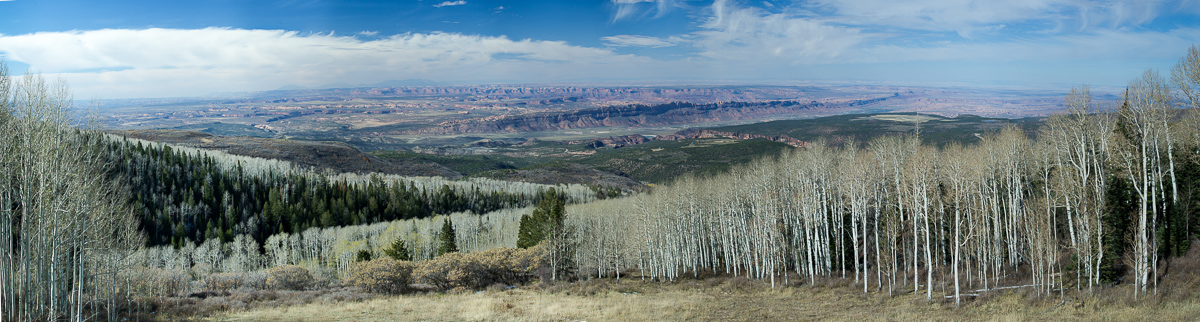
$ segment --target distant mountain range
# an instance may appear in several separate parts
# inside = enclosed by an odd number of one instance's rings
[[[352,84],[341,82],[312,87],[306,87],[295,85],[289,85],[278,88],[277,90],[295,90],[318,89],[351,88],[374,87],[393,87],[416,86],[436,86],[445,85],[445,83],[422,79],[407,79],[403,80],[389,80],[376,83],[364,84]]]

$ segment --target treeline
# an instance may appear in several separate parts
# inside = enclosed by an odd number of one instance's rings
[[[920,145],[919,132],[830,148],[821,142],[707,179],[686,178],[642,196],[570,206],[568,219],[579,233],[578,265],[593,276],[610,276],[626,269],[638,269],[647,277],[670,280],[686,272],[715,271],[770,280],[772,284],[796,275],[810,282],[829,277],[854,278],[864,288],[893,292],[905,288],[930,299],[941,284],[958,301],[962,289],[990,289],[1021,275],[1040,295],[1063,289],[1090,289],[1115,283],[1133,284],[1137,296],[1156,290],[1170,257],[1184,254],[1200,229],[1200,94],[1200,54],[1195,47],[1173,72],[1174,88],[1154,70],[1131,82],[1122,101],[1103,107],[1093,102],[1087,88],[1072,90],[1065,100],[1069,113],[1050,117],[1035,140],[1014,127],[983,136],[979,142],[938,147]]]
[[[294,168],[284,162],[234,156],[222,153],[113,137],[107,144],[107,158],[116,167],[110,172],[114,180],[123,183],[131,193],[134,211],[146,236],[146,246],[169,245],[179,248],[189,241],[198,244],[215,239],[228,243],[239,235],[245,235],[261,243],[273,234],[302,232],[312,228],[323,228],[421,218],[458,212],[485,213],[501,209],[526,207],[538,202],[542,191],[552,186],[479,179],[453,181],[437,178],[318,173]],[[589,201],[601,194],[585,186],[572,185],[563,188],[574,202]]]

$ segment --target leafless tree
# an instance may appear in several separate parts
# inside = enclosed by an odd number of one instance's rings
[[[66,83],[48,84],[40,75],[28,73],[17,81],[8,76],[6,68],[0,67],[0,204],[0,252],[4,258],[0,263],[0,317],[16,320],[51,319],[85,320],[104,311],[84,309],[110,307],[117,288],[112,285],[125,257],[141,242],[132,217],[124,204],[125,197],[104,174],[105,162],[100,152],[101,136],[89,125],[75,126],[76,111]]]

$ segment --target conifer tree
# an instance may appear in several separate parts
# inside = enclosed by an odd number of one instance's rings
[[[355,263],[356,262],[371,261],[372,257],[370,252],[366,250],[361,250],[356,253]]]
[[[455,231],[449,218],[444,220],[444,221],[439,239],[441,243],[441,245],[438,250],[438,256],[454,252],[458,252],[458,248],[456,244],[456,240]]]
[[[409,252],[408,247],[405,242],[403,238],[397,238],[390,246],[389,248],[385,250],[385,254],[390,257],[396,260],[407,261],[411,261],[411,256]]]
[[[565,199],[554,189],[548,189],[543,195],[541,200],[536,208],[531,215],[522,216],[518,233],[518,240],[517,244],[518,248],[528,248],[536,245],[549,236],[551,231],[563,222],[565,205]]]

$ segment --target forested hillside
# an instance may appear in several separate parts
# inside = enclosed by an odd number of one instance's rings
[[[178,247],[189,241],[200,244],[211,238],[229,242],[237,235],[246,235],[261,243],[270,235],[281,233],[299,233],[312,227],[321,228],[428,217],[459,212],[485,213],[501,209],[525,207],[537,203],[541,191],[554,186],[480,179],[454,181],[436,177],[406,177],[372,174],[368,175],[321,173],[296,168],[286,162],[235,156],[219,152],[179,147],[139,140],[111,137],[107,144],[107,160],[116,167],[111,173],[113,180],[123,183],[131,192],[134,211],[146,236],[148,246],[168,244]],[[563,186],[574,202],[585,202],[608,194],[599,194],[585,185]]]

